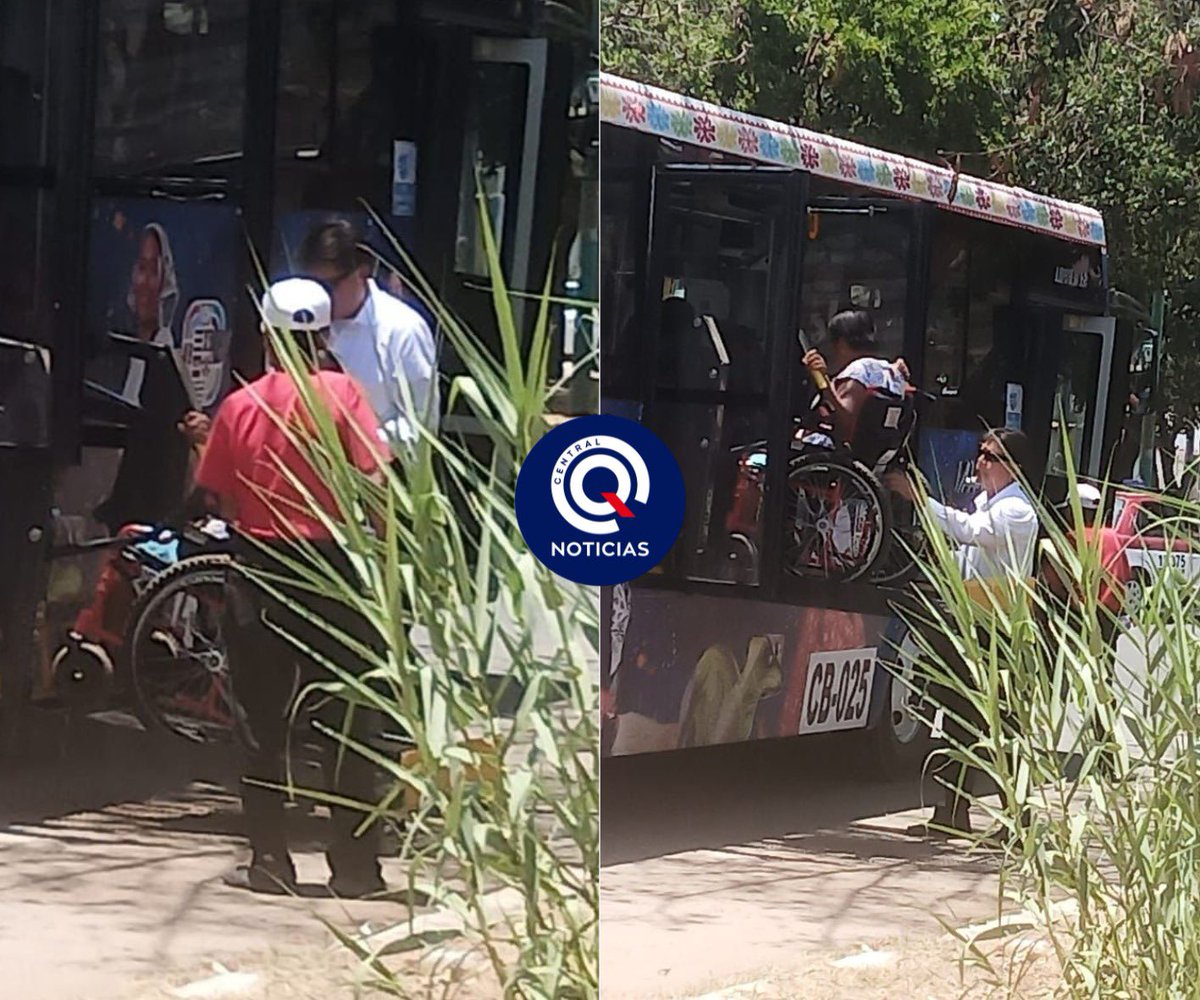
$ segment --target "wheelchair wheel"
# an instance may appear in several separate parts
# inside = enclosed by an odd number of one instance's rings
[[[146,728],[164,729],[194,743],[228,742],[244,732],[240,712],[234,699],[221,629],[225,582],[232,558],[223,554],[203,554],[184,558],[152,579],[133,604],[127,641],[129,669],[138,714]]]
[[[849,459],[832,458],[824,454],[797,455],[790,464],[787,485],[787,515],[783,562],[786,570],[796,576],[847,582],[866,575],[885,558],[891,541],[892,519],[890,505],[879,482],[863,464]]]
[[[919,565],[924,559],[928,549],[928,543],[924,532],[916,526],[908,528],[898,528],[894,530],[891,541],[883,558],[877,561],[869,576],[869,582],[883,586],[901,587],[918,578],[920,574]]]

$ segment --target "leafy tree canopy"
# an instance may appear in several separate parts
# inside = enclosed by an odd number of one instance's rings
[[[1189,0],[808,0],[803,4],[780,0],[602,0],[602,61],[610,71],[766,116],[874,144],[1097,207],[1107,219],[1113,284],[1145,303],[1159,287],[1169,292],[1169,357],[1164,370],[1163,402],[1180,417],[1200,418],[1200,110],[1196,105],[1200,63],[1192,39],[1200,39],[1200,6]]]

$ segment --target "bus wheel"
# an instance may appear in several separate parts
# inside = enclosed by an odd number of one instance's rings
[[[882,709],[877,716],[875,725],[869,732],[871,765],[876,774],[892,777],[905,777],[918,775],[926,758],[935,746],[927,721],[932,712],[914,672],[913,663],[916,647],[911,637],[906,635],[898,650],[896,664],[890,668],[879,665],[876,682],[881,688]]]

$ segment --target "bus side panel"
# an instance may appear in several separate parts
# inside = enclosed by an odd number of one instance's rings
[[[605,642],[602,690],[604,755],[625,755],[867,727],[871,715],[872,691],[883,673],[876,660],[885,653],[896,630],[895,619],[887,615],[789,605],[625,586],[605,590]]]

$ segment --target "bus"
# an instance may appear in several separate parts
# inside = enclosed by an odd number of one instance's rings
[[[1080,476],[1108,476],[1127,409],[1133,326],[1118,322],[1110,303],[1104,220],[1096,210],[816,132],[745,114],[603,73],[600,99],[602,166],[601,410],[639,420],[669,444],[683,473],[689,499],[682,532],[664,565],[639,580],[603,591],[602,750],[609,757],[760,739],[843,732],[869,748],[881,768],[904,768],[924,757],[927,736],[909,705],[910,691],[879,663],[911,648],[894,609],[904,586],[862,578],[834,581],[794,571],[781,552],[788,525],[784,498],[793,420],[813,392],[801,359],[805,345],[819,344],[830,318],[847,307],[869,311],[886,358],[905,358],[914,384],[929,402],[916,427],[910,450],[938,498],[958,506],[973,494],[973,460],[985,427],[1016,427],[1029,434],[1040,460],[1029,476],[1053,500],[1066,489],[1067,447]],[[739,505],[740,461],[752,443],[760,456],[761,503]]]
[[[358,222],[373,253],[401,270],[377,269],[379,283],[421,311],[393,237],[437,288],[439,298],[490,347],[500,349],[476,184],[486,191],[498,255],[515,298],[513,310],[527,343],[535,312],[524,296],[541,288],[548,272],[566,299],[593,299],[596,106],[592,76],[598,60],[598,27],[588,2],[433,0],[429,2],[226,0],[216,3],[131,3],[121,0],[5,0],[0,5],[0,402],[0,547],[9,562],[0,589],[0,756],[47,730],[46,708],[83,712],[73,700],[85,684],[60,692],[52,662],[87,605],[122,524],[169,522],[186,493],[191,449],[175,427],[184,407],[212,413],[240,377],[254,378],[264,365],[256,300],[246,289],[296,271],[296,251],[313,223],[334,215]],[[582,304],[555,325],[575,341],[554,346],[555,362],[590,369],[588,308]],[[458,410],[444,414],[441,428],[484,447],[479,423]],[[451,344],[441,344],[438,369],[448,377],[464,370]],[[555,404],[578,413],[592,402],[583,394]]]

